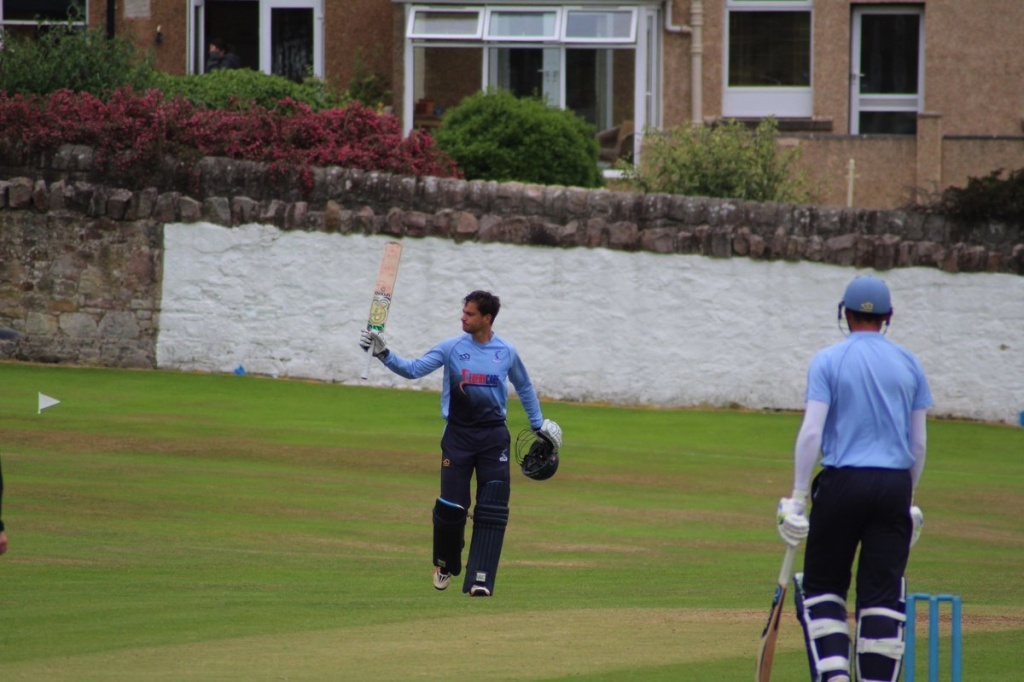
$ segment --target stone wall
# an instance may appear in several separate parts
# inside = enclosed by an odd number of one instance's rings
[[[23,334],[19,340],[0,343],[0,356],[29,361],[138,368],[155,368],[155,348],[160,297],[162,226],[153,220],[114,220],[106,216],[91,216],[66,210],[39,212],[35,210],[13,210],[0,208],[0,327],[11,328]]]
[[[0,157],[0,326],[25,332],[25,339],[2,344],[0,354],[18,359],[112,366],[153,367],[160,301],[162,225],[204,221],[226,226],[260,223],[285,229],[522,244],[564,248],[580,247],[726,258],[802,261],[881,270],[924,266],[951,272],[995,272],[1024,274],[1024,241],[1020,227],[1001,224],[963,225],[939,216],[915,212],[823,208],[510,183],[410,177],[335,168],[316,169],[305,192],[298,180],[274,178],[261,164],[205,158],[183,192],[180,177],[170,163],[160,187],[129,189],[130,183],[114,185],[94,172],[91,149],[67,146],[55,154],[32,159]]]

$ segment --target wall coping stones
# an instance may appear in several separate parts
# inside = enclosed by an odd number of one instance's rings
[[[19,159],[0,160],[0,211],[68,212],[115,221],[151,220],[158,223],[204,221],[229,227],[258,221],[284,229],[369,234],[411,238],[437,237],[461,241],[499,242],[559,248],[579,247],[774,260],[808,261],[860,268],[934,267],[951,272],[1004,272],[1024,275],[1024,238],[1021,227],[993,221],[967,225],[938,214],[751,202],[724,199],[447,178],[401,176],[382,172],[331,167],[314,169],[312,188],[303,195],[297,182],[270,181],[264,164],[210,156],[201,160],[192,192],[169,180],[166,187],[131,188],[107,185],[107,179],[92,172],[92,151],[86,147],[66,145],[48,157],[42,154],[36,163],[12,167]]]

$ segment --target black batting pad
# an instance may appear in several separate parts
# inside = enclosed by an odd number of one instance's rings
[[[467,519],[467,510],[460,505],[438,498],[433,509],[433,551],[434,555],[433,564],[456,576],[461,573],[461,556],[464,545],[465,528]]]
[[[508,504],[510,491],[508,483],[503,481],[491,481],[480,490],[473,516],[473,527],[471,543],[462,592],[468,593],[474,584],[482,584],[486,586],[490,594],[494,594],[494,584],[509,516]]]

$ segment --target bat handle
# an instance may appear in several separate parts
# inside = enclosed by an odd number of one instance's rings
[[[798,546],[791,545],[787,548],[780,572],[778,582],[779,585],[785,585],[789,582],[792,572],[795,557]]]
[[[363,370],[361,374],[361,380],[368,380],[369,372],[373,357],[372,350],[372,345],[367,348],[366,355],[366,362]]]

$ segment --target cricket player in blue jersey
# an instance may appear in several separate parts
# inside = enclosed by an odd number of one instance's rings
[[[409,379],[421,378],[438,369],[444,368],[441,411],[446,423],[441,442],[441,467],[440,492],[433,509],[434,562],[433,585],[438,590],[446,590],[452,577],[461,573],[465,530],[471,502],[471,480],[475,471],[477,483],[472,535],[463,588],[470,596],[492,596],[509,511],[511,438],[506,423],[508,394],[507,381],[513,384],[536,436],[549,440],[557,450],[561,443],[561,430],[555,422],[544,419],[536,392],[515,347],[491,330],[501,305],[498,297],[486,291],[473,291],[464,298],[461,319],[463,333],[439,343],[418,359],[403,358],[388,349],[384,337],[374,330],[366,329],[361,332],[360,347],[369,350],[392,372]]]
[[[805,414],[795,443],[793,496],[781,499],[777,514],[778,530],[786,542],[795,547],[806,537],[803,573],[794,575],[797,616],[803,626],[812,682],[850,682],[852,675],[860,682],[897,682],[902,667],[905,632],[905,571],[911,546],[919,536],[924,517],[912,498],[924,467],[926,451],[926,409],[934,403],[921,363],[913,354],[884,337],[893,313],[888,285],[874,276],[860,276],[849,284],[839,305],[840,320],[844,315],[850,332],[843,341],[817,352],[808,371]],[[857,548],[860,552],[856,573],[856,632],[852,649],[847,610],[847,597]],[[809,490],[812,504],[809,521],[804,515]],[[820,452],[822,469],[810,482]]]

